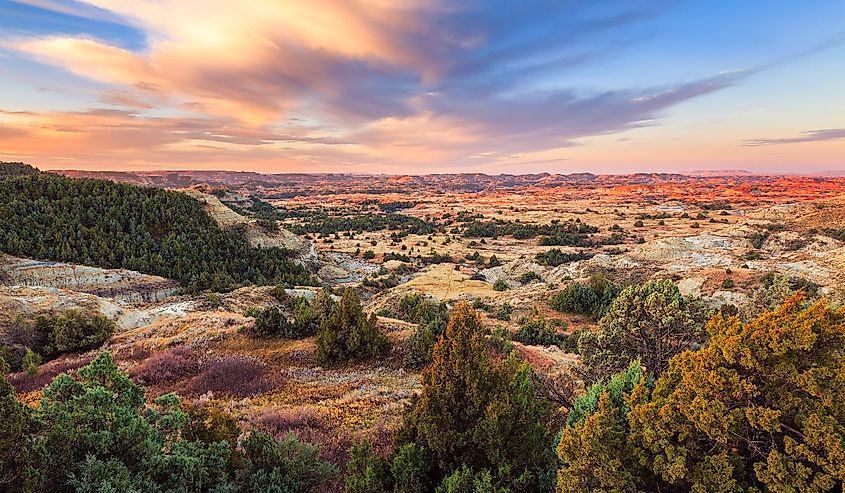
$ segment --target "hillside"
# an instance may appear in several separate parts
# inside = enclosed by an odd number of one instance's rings
[[[0,246],[1,252],[38,259],[82,264],[107,268],[122,268],[174,279],[190,290],[226,290],[245,283],[264,284],[309,284],[313,282],[306,269],[291,259],[292,252],[279,248],[255,248],[236,232],[224,230],[203,210],[203,204],[182,193],[89,179],[76,180],[50,174],[42,174],[5,178],[0,183]]]

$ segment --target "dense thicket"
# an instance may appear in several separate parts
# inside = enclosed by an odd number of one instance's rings
[[[699,351],[685,351],[671,360],[668,367],[652,384],[643,378],[629,391],[628,378],[620,392],[602,392],[596,404],[563,429],[558,451],[562,464],[558,477],[558,492],[626,491],[631,492],[799,492],[817,493],[841,490],[845,474],[845,337],[845,313],[820,302],[805,308],[801,295],[793,296],[774,312],[766,312],[748,323],[737,317],[716,316],[708,325],[709,343]]]
[[[333,217],[322,211],[309,211],[301,215],[301,221],[288,226],[290,230],[298,234],[315,233],[326,235],[349,231],[368,232],[387,230],[395,230],[410,234],[433,234],[436,230],[436,226],[429,222],[405,214],[389,212],[384,214],[370,213],[349,217]]]
[[[321,460],[317,449],[292,437],[279,441],[255,430],[239,441],[237,423],[231,418],[186,410],[175,395],[168,394],[156,399],[153,405],[147,404],[144,389],[135,384],[119,370],[108,353],[104,353],[79,371],[76,378],[62,373],[45,389],[39,407],[31,408],[18,403],[2,369],[0,377],[0,490],[14,492],[132,492],[210,492],[249,493],[263,491],[306,493],[323,486],[335,473],[335,467]]]
[[[49,174],[0,179],[0,251],[32,258],[84,264],[108,268],[125,268],[175,279],[191,290],[227,290],[244,283],[312,284],[312,276],[300,265],[291,260],[289,252],[278,248],[262,249],[252,248],[238,232],[222,230],[204,211],[201,203],[181,193],[98,180],[72,179]]]
[[[463,235],[470,238],[489,237],[496,237],[504,235],[511,235],[516,239],[527,239],[542,236],[540,244],[545,245],[567,245],[574,246],[590,244],[588,237],[590,234],[598,232],[598,228],[576,221],[556,222],[540,225],[501,220],[481,221],[474,220],[466,224]]]

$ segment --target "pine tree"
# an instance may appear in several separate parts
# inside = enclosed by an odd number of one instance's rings
[[[27,347],[21,364],[22,370],[28,374],[29,376],[33,376],[37,375],[41,361],[41,357],[31,349],[32,348]]]
[[[322,322],[317,338],[317,356],[320,361],[326,363],[341,363],[350,361],[370,359],[381,355],[388,349],[389,345],[387,338],[376,327],[377,320],[375,314],[368,317],[364,312],[360,300],[354,290],[346,287],[341,299],[333,308],[330,316]]]
[[[405,433],[408,439],[421,445],[434,462],[437,471],[435,484],[464,465],[476,473],[488,470],[495,475],[498,482],[528,491],[541,491],[545,472],[550,466],[550,437],[543,421],[548,410],[547,402],[537,400],[531,381],[529,367],[511,354],[501,361],[495,360],[490,355],[486,340],[489,333],[481,324],[480,316],[467,303],[460,303],[454,309],[444,335],[434,348],[432,364],[422,373],[422,390],[406,416]]]

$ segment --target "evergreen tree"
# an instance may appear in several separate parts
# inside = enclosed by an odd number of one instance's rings
[[[14,389],[5,375],[10,371],[4,360],[0,357],[0,490],[12,493],[27,493],[39,491],[42,478],[41,464],[44,459],[44,450],[35,433],[39,424],[31,409],[17,401]]]
[[[531,382],[529,366],[519,362],[513,354],[500,361],[494,360],[489,353],[486,339],[489,332],[482,327],[480,317],[467,303],[460,303],[453,311],[444,335],[434,348],[432,364],[422,372],[422,392],[412,404],[406,417],[405,439],[420,445],[433,460],[435,484],[465,465],[475,472],[491,471],[497,483],[523,491],[542,491],[544,475],[551,463],[550,450],[551,438],[543,423],[549,408],[546,403],[537,399]]]
[[[647,374],[653,377],[661,373],[667,366],[670,358],[688,348],[698,347],[705,339],[706,335],[704,328],[709,315],[701,300],[682,296],[673,281],[666,279],[627,287],[613,301],[600,322],[597,331],[583,331],[579,338],[578,348],[588,372],[589,380],[602,380],[625,369],[634,359],[639,359]]]
[[[386,337],[376,327],[377,320],[375,314],[368,317],[364,312],[359,298],[352,288],[346,288],[341,299],[333,308],[330,316],[322,322],[320,329],[317,335],[317,355],[319,360],[325,363],[339,363],[373,358],[383,354],[389,348],[389,343]]]
[[[563,464],[558,473],[558,492],[628,491],[633,492],[808,492],[815,493],[840,491],[845,477],[845,348],[845,310],[830,308],[824,301],[804,308],[802,295],[794,295],[774,312],[766,312],[748,323],[735,316],[727,318],[718,315],[708,324],[709,342],[700,351],[685,351],[670,360],[668,369],[651,384],[644,378],[621,399],[609,389],[601,394],[596,410],[564,428],[557,451]]]

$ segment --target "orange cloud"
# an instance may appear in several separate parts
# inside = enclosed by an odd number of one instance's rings
[[[269,2],[259,0],[223,1],[180,0],[146,1],[88,0],[88,4],[120,17],[146,33],[148,46],[144,53],[137,53],[93,39],[57,36],[11,41],[7,46],[30,55],[43,62],[59,66],[81,76],[102,82],[152,90],[179,97],[213,114],[237,119],[257,125],[269,123],[313,94],[332,95],[342,91],[345,82],[336,65],[338,58],[350,63],[381,64],[409,69],[432,78],[437,71],[437,62],[420,47],[400,41],[427,28],[420,13],[437,7],[431,0],[314,0],[307,2],[288,0]]]

